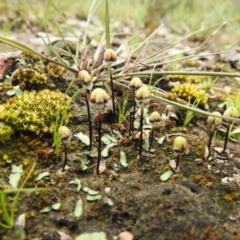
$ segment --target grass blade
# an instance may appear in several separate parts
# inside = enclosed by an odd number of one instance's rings
[[[111,47],[110,44],[110,37],[109,22],[109,11],[108,4],[108,0],[104,0],[106,1],[105,10],[105,23],[106,39],[106,47],[107,49]]]
[[[18,49],[24,52],[27,52],[31,54],[40,58],[45,58],[45,56],[41,54],[29,47],[21,43],[14,40],[12,40],[8,38],[0,36],[0,42],[2,42],[13,47]]]

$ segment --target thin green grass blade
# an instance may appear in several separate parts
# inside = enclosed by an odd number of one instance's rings
[[[51,189],[43,188],[24,188],[20,189],[22,188],[19,188],[15,189],[7,189],[2,191],[6,194],[9,194],[19,192],[23,193],[21,192],[27,192],[42,191],[48,191]]]
[[[53,18],[52,20],[53,22],[55,27],[56,27],[57,30],[61,38],[64,43],[65,46],[68,51],[68,52],[70,55],[73,61],[76,66],[78,65],[77,59],[75,57],[72,53],[62,33],[57,23]]]
[[[162,76],[163,75],[188,75],[203,76],[228,77],[240,77],[240,73],[236,72],[232,73],[226,72],[209,72],[201,71],[203,72],[197,71],[191,71],[193,72],[187,71],[154,71],[154,75],[158,75]],[[141,71],[143,72],[138,72],[123,74],[119,74],[113,75],[113,79],[117,79],[128,76],[147,76],[151,75],[152,71]]]
[[[16,205],[17,203],[21,192],[19,190],[19,193],[18,191],[14,197],[11,208],[10,215],[11,219],[14,219],[14,212],[16,208]],[[26,177],[21,185],[19,189],[23,189],[26,183],[30,177],[36,165],[36,162],[33,162],[32,166]]]
[[[228,120],[234,122],[239,122],[240,124],[240,119],[236,118],[228,117],[221,115],[223,116],[219,116],[206,111],[202,110],[189,106],[178,103],[167,99],[163,97],[157,96],[159,94],[163,94],[158,90],[154,89],[152,94],[151,95],[152,98],[162,102],[166,104],[168,104],[172,105],[181,109],[190,110],[188,111],[193,111],[194,113],[206,116],[220,117],[220,118]],[[130,88],[126,85],[118,81],[114,81],[114,84],[117,85],[124,87],[127,89],[129,89]]]
[[[78,37],[74,30],[72,26],[68,24],[68,23],[62,14],[57,7],[53,2],[52,0],[47,0],[48,4],[52,6],[57,13],[62,19],[64,23],[68,28],[68,30],[72,33],[73,33],[77,40]]]
[[[6,229],[11,229],[11,227],[1,222],[0,221],[0,226]]]
[[[56,119],[54,127],[54,136],[53,138],[55,146],[55,151],[54,151],[56,158],[57,161],[58,159],[60,148],[60,144],[61,140],[60,137],[57,132],[58,131],[58,127],[63,125],[64,121],[64,116],[66,116],[66,113],[69,108],[70,108],[71,100],[72,102],[79,93],[80,91],[81,90],[77,90],[73,95],[70,102],[69,103],[68,107],[65,108],[63,113],[62,116],[61,120],[60,118],[60,110],[57,111]],[[66,90],[65,94],[66,96],[71,87],[74,82],[74,80],[72,80],[68,86],[67,90]]]
[[[41,38],[45,45],[52,54],[57,58],[60,63],[65,64],[66,64],[65,62],[60,56],[56,50],[53,46],[51,41],[49,35],[47,27],[47,23],[49,23],[50,16],[49,15],[51,2],[48,0],[45,1],[44,10],[44,17],[43,22],[46,35],[47,39],[47,42],[42,36]]]
[[[49,44],[47,43],[43,37],[40,38],[43,40],[43,41],[45,45],[49,50],[57,59],[59,62],[65,66],[66,64],[66,63],[57,52],[56,49],[55,49],[49,39]],[[48,35],[47,33],[47,37],[48,39]]]
[[[141,60],[140,62],[135,60],[135,64],[131,67],[134,67],[140,63],[149,64],[152,62],[160,61],[161,60],[168,57],[173,57],[177,54],[170,55],[172,56],[168,56],[158,57],[162,54],[166,52],[166,50],[170,49],[181,42],[187,39],[188,39],[196,34],[205,30],[200,29],[200,30],[193,32],[185,37],[184,37],[178,41],[172,44],[171,44],[155,53]],[[201,45],[196,47],[196,48],[189,50],[182,51],[181,54],[185,53],[189,51],[195,50],[199,50],[200,49],[217,34],[217,32],[221,30],[225,24],[226,23],[222,23],[218,28],[213,31],[210,35]],[[150,36],[137,46],[137,48],[139,48],[145,45],[145,49],[149,42],[153,36],[154,36],[158,29],[156,29]],[[206,29],[210,29],[217,26],[215,25],[213,25]],[[174,62],[175,60],[173,61],[168,61],[160,64],[171,63],[169,62]],[[161,28],[161,27],[162,26],[158,27]],[[135,52],[135,51],[136,50],[132,51]]]
[[[235,106],[236,108],[240,107],[240,94],[239,92],[235,99]]]
[[[79,71],[66,65],[66,63],[58,62],[43,55],[44,54],[39,53],[31,48],[21,43],[15,41],[8,38],[7,38],[0,36],[0,42],[2,42],[6,44],[16,48],[24,52],[27,52],[35,56],[41,58],[39,59],[44,59],[48,61],[52,62],[63,67],[64,67],[69,70],[76,73]]]
[[[6,197],[5,192],[1,191],[0,193],[1,201],[1,206],[3,213],[3,217],[4,215],[5,220],[8,225],[6,225],[2,223],[3,225],[8,226],[10,227],[12,223],[12,220],[8,212],[6,204],[7,204],[6,199]]]
[[[145,45],[149,43],[151,40],[159,31],[163,26],[162,24],[161,26],[160,26],[150,34],[147,38],[142,41],[141,42],[141,43],[136,46],[132,52],[133,55],[135,52],[136,52]]]
[[[108,0],[104,0],[106,1],[105,4],[106,2],[105,9],[105,23],[106,39],[106,47],[107,49],[111,47],[110,42],[110,37],[109,22],[109,11],[108,4]]]
[[[14,40],[12,40],[8,38],[0,36],[0,42],[2,42],[6,44],[16,48],[24,52],[27,52],[37,57],[41,58],[45,58],[45,56],[41,54],[29,47],[21,43]]]
[[[58,133],[58,128],[63,125],[64,117],[66,114],[66,112],[68,108],[66,108],[62,115],[61,120],[60,117],[60,109],[57,110],[55,123],[54,128],[54,133],[53,138],[55,146],[55,150],[54,151],[56,159],[57,160],[58,160],[59,152],[60,152],[60,148],[61,138]],[[73,79],[68,86],[67,90],[66,90],[65,94],[66,96],[68,92],[74,81]],[[70,107],[70,102],[69,105]]]
[[[152,86],[152,81],[154,73],[156,66],[154,66],[152,70],[152,72],[150,76],[148,87],[150,91],[151,95],[152,93],[152,92],[155,86]]]
[[[87,34],[89,26],[96,11],[99,6],[102,2],[102,0],[97,2],[99,3],[96,4],[96,0],[93,0],[91,5],[90,8],[87,19],[86,26],[84,33],[83,39],[82,42],[82,47],[85,47],[87,44]]]

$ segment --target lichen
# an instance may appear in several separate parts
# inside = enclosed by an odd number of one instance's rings
[[[176,86],[171,90],[170,98],[174,99],[175,98],[181,98],[192,103],[195,102],[195,104],[205,105],[207,103],[208,99],[207,95],[206,95],[205,91],[202,90],[197,86],[193,84],[188,83],[184,83]]]
[[[34,91],[26,91],[21,95],[10,99],[5,103],[0,106],[0,119],[12,127],[16,130],[32,131],[37,134],[41,132],[52,132],[56,119],[58,111],[59,113],[59,118],[64,117],[64,125],[68,122],[70,115],[68,110],[69,106],[69,102],[67,96],[59,91],[42,90],[38,92]]]

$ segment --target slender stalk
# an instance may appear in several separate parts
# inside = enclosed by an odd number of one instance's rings
[[[176,159],[176,172],[179,166],[180,158],[180,154],[179,154]]]
[[[141,107],[140,118],[140,132],[139,147],[139,160],[141,160],[142,154],[142,141],[143,135],[142,137],[143,133],[143,113],[144,109],[145,108]]]
[[[215,146],[216,136],[216,131],[214,131],[213,140],[213,144],[211,145]]]
[[[98,176],[100,174],[99,169],[100,164],[101,152],[101,113],[99,110],[98,119],[98,124],[99,122],[98,131],[98,155],[97,168],[97,172]]]
[[[150,133],[149,147],[149,152],[150,150],[152,145],[154,133],[154,128],[153,125]]]
[[[56,161],[58,161],[60,147],[61,139],[59,135],[57,134],[58,128],[59,126],[63,125],[64,121],[64,119],[70,106],[70,104],[73,101],[80,91],[81,90],[77,90],[73,95],[71,99],[71,102],[70,101],[68,105],[63,111],[61,119],[60,118],[60,108],[57,110],[55,123],[54,130],[54,139],[55,149],[54,154],[55,152]],[[72,80],[68,86],[67,90],[65,92],[66,97],[67,95],[67,94],[74,82],[74,80]],[[63,100],[61,100],[60,105],[62,104]]]
[[[89,102],[87,91],[85,91],[85,98],[87,109],[88,116],[89,132],[89,140],[90,138],[89,150],[91,150],[92,146],[92,127],[91,116]]]
[[[231,124],[228,124],[226,133],[225,138],[223,150],[223,153],[225,153],[227,146],[228,139],[229,135],[229,131],[231,126]]]
[[[130,127],[129,132],[129,136],[131,136],[132,132],[132,128],[133,130],[132,125],[133,117],[133,113],[134,112],[130,111],[129,118]]]
[[[132,132],[134,129],[134,123],[135,119],[136,105],[136,101],[134,101],[133,106],[133,112],[132,125]]]
[[[108,70],[110,81],[112,96],[112,100],[113,114],[113,118],[115,122],[116,111],[115,108],[115,100],[114,91],[113,80],[111,68],[111,62],[110,62],[107,64]]]
[[[211,145],[212,139],[214,135],[215,131],[215,129],[211,130],[208,144],[208,152],[209,150],[208,155],[206,159],[208,159],[210,157],[211,153]]]
[[[133,106],[133,110],[130,114],[131,119],[130,120],[130,133],[133,132],[134,128],[135,115],[136,107],[136,103],[134,100]]]
[[[62,171],[64,172],[65,171],[65,167],[67,163],[67,144],[64,144],[64,162]]]

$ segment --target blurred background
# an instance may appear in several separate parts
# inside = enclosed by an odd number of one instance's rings
[[[185,35],[202,28],[202,32],[194,36],[194,40],[203,41],[207,37],[224,22],[226,23],[222,30],[221,41],[217,44],[231,44],[229,43],[239,44],[240,38],[240,13],[239,15],[240,4],[240,0],[218,0],[212,1],[194,0],[130,0],[109,0],[110,16],[111,26],[115,32],[120,32],[124,31],[124,27],[129,28],[132,33],[136,33],[139,29],[150,33],[161,24],[164,24],[170,33],[175,33],[179,35]],[[85,21],[90,11],[91,4],[95,2],[96,10],[96,14],[92,21],[95,26],[104,26],[105,1],[83,0],[73,1],[51,0],[57,9],[57,11],[52,5],[50,1],[36,0],[0,0],[0,7],[1,11],[0,20],[0,35],[7,36],[12,33],[34,33],[41,31],[46,31],[43,19],[46,19],[48,31],[55,33],[57,29],[51,25],[51,16],[61,26],[66,24],[58,11],[62,14],[67,21],[69,26],[73,26],[76,31],[79,27],[79,21]]]

